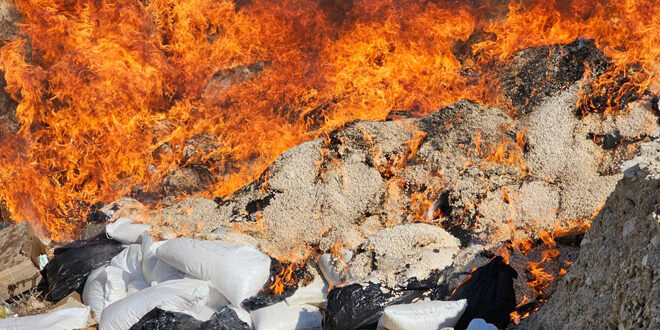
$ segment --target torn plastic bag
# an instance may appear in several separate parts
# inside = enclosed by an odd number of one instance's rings
[[[498,330],[498,329],[495,325],[488,323],[484,320],[480,318],[477,318],[472,320],[469,324],[467,328],[467,330]]]
[[[213,315],[208,321],[202,322],[189,315],[181,313],[166,311],[156,308],[151,311],[144,316],[134,325],[129,329],[134,330],[177,330],[181,329],[192,330],[251,330],[250,326],[239,318],[234,310],[227,306]]]
[[[184,238],[177,238],[168,241],[157,250],[156,255],[159,259],[185,273],[201,279],[212,281],[214,285],[233,305],[238,306],[246,299],[253,296],[259,291],[269,278],[271,261],[269,257],[256,249],[246,246],[236,246],[214,241],[202,241]]]
[[[210,319],[215,310],[227,305],[228,301],[217,291],[211,287],[208,281],[189,279],[168,281],[153,287],[147,288],[109,305],[102,313],[100,323],[100,330],[113,330],[128,329],[136,323],[147,313],[157,307],[164,310],[188,314],[199,320],[204,321]]]
[[[317,307],[309,305],[289,306],[284,302],[280,302],[270,306],[255,310],[250,312],[255,330],[294,330],[321,329],[323,317]]]
[[[348,330],[366,328],[375,328],[384,308],[389,305],[405,303],[410,303],[412,300],[421,296],[424,291],[412,290],[399,292],[396,296],[388,292],[383,292],[379,284],[370,284],[363,286],[359,284],[353,284],[332,289],[329,293],[324,319],[324,329],[331,330]]]
[[[84,241],[75,241],[61,248],[56,249],[54,253],[54,257],[44,268],[42,272],[43,277],[39,286],[42,291],[47,293],[46,298],[50,301],[56,302],[62,299],[74,291],[81,293],[88,276],[93,270],[109,263],[112,258],[123,250],[121,243],[113,239],[107,238],[104,232],[90,240]]]
[[[148,224],[134,223],[132,219],[126,218],[119,218],[114,222],[107,224],[106,229],[107,234],[112,238],[125,244],[131,244],[140,243],[140,239],[143,233],[145,233],[151,228]]]
[[[78,307],[74,308],[63,309],[44,314],[20,317],[13,317],[0,319],[0,329],[29,329],[50,330],[75,329],[86,328],[90,310],[89,307]]]
[[[409,329],[424,330],[435,330],[447,327],[453,327],[458,321],[462,315],[467,305],[467,301],[464,299],[459,301],[422,301],[410,304],[393,305],[385,308],[382,316],[378,324],[378,329],[395,330],[405,330]]]
[[[450,297],[451,300],[467,299],[467,307],[463,315],[455,327],[457,329],[466,329],[471,320],[477,318],[484,319],[486,322],[494,324],[497,328],[504,329],[510,321],[510,313],[514,311],[516,305],[515,292],[513,286],[513,281],[517,276],[517,272],[510,266],[503,261],[502,257],[497,256],[485,265],[480,267],[471,273],[469,277],[456,288],[454,292]]]
[[[155,285],[169,280],[178,279],[182,279],[184,274],[175,268],[160,260],[156,256],[156,252],[160,246],[166,243],[166,241],[154,242],[151,236],[145,233],[142,237],[141,250],[142,248],[142,272],[145,281],[151,285]]]

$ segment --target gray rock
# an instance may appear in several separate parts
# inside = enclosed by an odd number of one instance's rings
[[[566,276],[560,281],[558,288],[546,304],[537,312],[520,324],[520,329],[583,329],[588,328],[611,329],[629,329],[633,328],[650,329],[660,329],[660,247],[658,243],[660,232],[660,177],[659,140],[648,142],[640,149],[636,158],[629,163],[643,164],[644,172],[629,165],[627,171],[633,171],[635,175],[627,175],[620,181],[600,212],[593,220],[591,227],[581,245],[580,255]]]

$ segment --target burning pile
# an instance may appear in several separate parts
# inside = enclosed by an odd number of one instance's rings
[[[26,220],[55,247],[80,236],[86,239],[55,251],[43,272],[42,290],[54,303],[77,289],[104,328],[152,327],[168,320],[187,328],[222,326],[272,328],[274,314],[314,327],[337,329],[377,326],[391,330],[417,327],[402,315],[415,311],[444,316],[428,322],[463,328],[479,317],[500,328],[529,316],[547,301],[578,257],[585,233],[623,176],[620,169],[658,131],[660,33],[653,1],[614,2],[476,1],[477,5],[438,1],[224,1],[192,0],[36,2],[17,0],[1,17],[21,17],[20,28],[1,38],[0,63],[6,95],[0,92],[0,216],[4,222]],[[83,269],[74,270],[65,255],[77,249],[91,253]],[[191,299],[193,304],[130,305],[147,296],[152,301]],[[104,298],[89,300],[92,288]],[[138,311],[129,317],[122,310]]]

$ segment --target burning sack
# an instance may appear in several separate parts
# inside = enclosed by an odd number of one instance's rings
[[[20,317],[0,319],[0,329],[28,329],[51,330],[74,329],[86,328],[90,310],[88,307],[77,307],[58,310],[50,313],[44,314]]]
[[[46,299],[55,302],[61,300],[74,291],[81,292],[89,274],[94,270],[109,263],[112,258],[124,249],[120,242],[106,237],[105,233],[103,233],[90,240],[83,240],[75,241],[65,246],[54,251],[54,257],[45,267],[42,272],[43,279],[39,285],[47,292]]]
[[[426,330],[435,330],[447,327],[452,327],[456,324],[463,314],[468,302],[464,299],[459,301],[422,301],[417,303],[396,305],[386,307],[378,324],[378,329],[389,330],[405,330],[409,329]]]
[[[240,306],[244,300],[255,295],[259,291],[269,278],[271,261],[269,257],[256,249],[245,246],[233,246],[221,242],[203,241],[181,238],[166,241],[156,252],[156,256],[161,260],[181,271],[200,279],[211,281],[216,288],[235,306]]]
[[[472,319],[481,318],[501,329],[506,328],[510,320],[510,313],[514,311],[516,304],[515,293],[513,287],[513,279],[517,277],[517,273],[512,267],[505,263],[501,256],[494,258],[487,264],[473,271],[467,279],[459,285],[450,297],[451,300],[467,299],[467,308],[455,327],[457,329],[466,329]]]

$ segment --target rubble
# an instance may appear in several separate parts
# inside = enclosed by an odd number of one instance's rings
[[[359,247],[358,252],[350,261],[349,276],[352,282],[364,282],[368,281],[379,282],[389,287],[401,286],[404,282],[413,277],[420,278],[426,277],[433,270],[441,270],[452,264],[453,259],[460,249],[458,240],[438,226],[420,223],[396,226],[381,230],[367,239],[364,244]]]
[[[554,329],[558,323],[568,328],[637,328],[652,329],[660,327],[658,297],[660,293],[658,273],[660,249],[660,151],[659,131],[652,135],[652,140],[641,145],[637,157],[625,164],[623,170],[625,175],[608,198],[600,212],[593,220],[590,228],[582,241],[579,257],[565,277],[560,281],[557,289],[546,304],[537,312],[520,324],[519,329]]]

